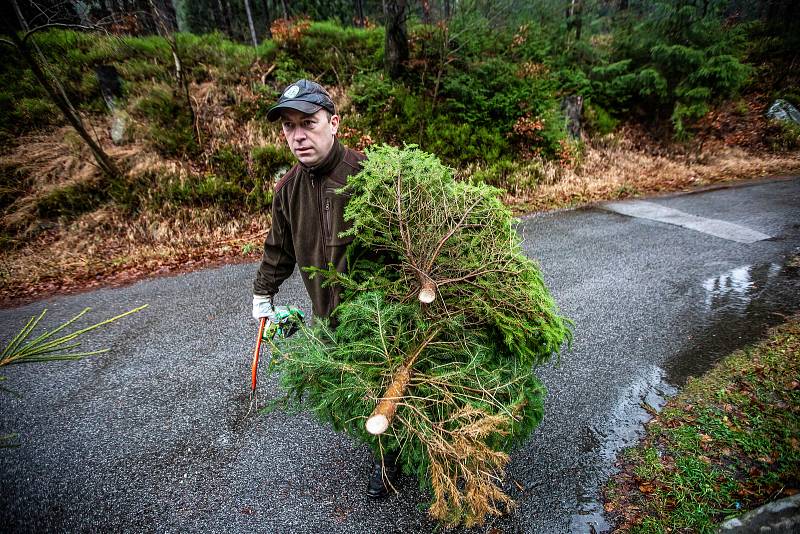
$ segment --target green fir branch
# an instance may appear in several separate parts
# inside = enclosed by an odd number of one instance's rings
[[[76,360],[89,356],[106,352],[110,349],[104,349],[82,352],[69,352],[81,346],[81,342],[72,342],[85,334],[143,309],[149,305],[144,305],[134,309],[60,337],[52,338],[75,322],[88,312],[91,308],[86,308],[75,316],[61,325],[32,339],[28,339],[33,331],[44,317],[48,310],[44,309],[38,317],[32,317],[20,331],[6,346],[0,354],[0,367],[13,364],[49,362],[53,361]]]

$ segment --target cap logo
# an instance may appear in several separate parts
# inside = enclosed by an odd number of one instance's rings
[[[283,93],[284,98],[288,98],[290,99],[295,97],[300,92],[300,88],[296,85],[293,85],[286,89],[287,90]]]

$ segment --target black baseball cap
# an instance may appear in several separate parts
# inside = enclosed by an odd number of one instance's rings
[[[311,114],[315,113],[321,109],[325,109],[332,114],[335,114],[335,106],[328,92],[320,85],[315,82],[304,79],[302,79],[290,85],[284,90],[277,103],[268,110],[266,118],[270,121],[274,121],[280,118],[280,109],[293,109],[307,114]]]

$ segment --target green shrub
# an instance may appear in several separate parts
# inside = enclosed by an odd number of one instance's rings
[[[65,121],[59,108],[47,98],[23,98],[16,99],[11,116],[12,120],[21,122],[17,126],[23,126],[24,130],[40,128],[53,124],[59,124]]]
[[[215,206],[227,211],[236,211],[243,205],[248,194],[240,185],[229,182],[213,173],[203,175],[191,175],[186,178],[175,178],[169,179],[152,199],[160,207],[166,204],[173,205],[197,207],[206,207]]]
[[[295,162],[295,158],[289,149],[285,146],[266,145],[254,148],[252,152],[253,170],[253,175],[256,180],[261,181],[271,181],[277,178],[278,173],[286,172]]]
[[[298,49],[292,54],[298,68],[316,73],[315,79],[325,85],[350,84],[357,73],[381,69],[383,58],[383,43],[384,35],[383,28],[362,29],[349,27],[346,28],[331,22],[313,22],[303,36]]]
[[[93,210],[108,200],[109,196],[102,184],[94,182],[77,182],[57,187],[36,200],[36,211],[39,216],[45,219],[50,219],[64,216],[73,217]]]
[[[223,147],[210,156],[210,164],[214,174],[223,180],[237,184],[243,184],[248,178],[247,162],[244,157],[232,147]]]
[[[187,105],[171,88],[161,85],[152,87],[149,93],[139,99],[134,106],[134,113],[147,120],[147,137],[152,146],[163,155],[167,156],[188,157],[195,154],[199,149],[194,134],[194,127]]]
[[[424,134],[425,125],[433,118],[432,104],[422,96],[413,94],[405,85],[390,80],[379,73],[366,73],[356,77],[350,91],[352,104],[361,115],[360,122],[348,121],[352,126],[362,130],[371,129],[383,140],[397,144],[404,143],[420,143]]]
[[[465,123],[460,124],[448,116],[440,115],[426,127],[425,136],[421,148],[438,156],[444,161],[453,165],[462,165],[474,161],[494,161],[509,150],[508,140],[499,131],[482,126]]]
[[[685,138],[690,134],[690,124],[705,113],[712,104],[736,96],[753,70],[743,63],[745,38],[743,25],[726,25],[716,4],[703,9],[680,2],[659,1],[638,19],[632,17],[619,19],[614,35],[614,48],[608,62],[592,68],[592,99],[602,107],[620,114],[632,111],[645,120],[670,118],[676,137]]]
[[[442,98],[446,103],[448,113],[461,120],[472,123],[493,124],[501,131],[509,132],[517,118],[528,112],[537,115],[554,102],[553,90],[554,85],[548,77],[539,77],[532,79],[524,79],[517,76],[518,65],[502,58],[489,58],[467,65],[463,72],[450,72],[443,83]]]
[[[142,174],[132,175],[124,173],[120,176],[115,177],[110,180],[108,184],[108,194],[115,204],[130,213],[137,213],[141,208],[150,204],[155,207],[160,207],[156,201],[148,202],[148,199],[154,196],[158,196],[158,189],[162,183],[167,183],[170,179],[157,175],[154,171],[149,171]]]
[[[238,83],[242,77],[246,76],[259,51],[244,44],[235,43],[225,38],[222,34],[217,32],[209,34],[197,35],[185,33],[175,34],[176,42],[184,64],[188,70],[190,76],[199,79],[205,79],[207,75],[204,69],[208,66],[214,67],[214,78],[221,83]],[[265,45],[261,50],[265,53],[270,49]]]
[[[488,164],[486,167],[475,170],[469,178],[470,182],[476,185],[482,183],[497,187],[504,188],[508,185],[510,176],[519,167],[515,162],[507,158],[503,158]]]
[[[295,158],[287,147],[267,145],[254,148],[252,154],[252,169],[250,187],[246,202],[247,207],[256,212],[266,211],[271,205],[273,198],[273,189],[275,181],[295,163]]]
[[[609,112],[602,107],[594,103],[590,100],[586,100],[584,107],[583,115],[586,129],[590,135],[604,136],[611,133],[615,130],[619,123]]]
[[[766,141],[771,150],[778,152],[783,151],[788,151],[800,149],[800,125],[790,121],[776,121],[774,120],[769,123],[766,134]]]
[[[311,74],[302,67],[300,63],[284,51],[280,51],[276,56],[274,62],[275,68],[272,74],[273,78],[280,84],[280,91],[285,86],[301,78],[310,79],[315,78]]]

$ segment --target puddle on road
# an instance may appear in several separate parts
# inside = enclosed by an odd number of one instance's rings
[[[694,325],[689,332],[684,347],[664,364],[668,382],[680,386],[686,383],[688,377],[701,375],[724,356],[763,337],[768,329],[784,321],[786,317],[800,310],[800,279],[797,266],[787,258],[785,263],[770,263],[754,266],[746,265],[735,268],[705,280],[701,284],[697,300],[700,305],[687,311],[685,319]]]
[[[606,420],[586,429],[583,451],[588,454],[596,454],[600,469],[577,484],[578,511],[571,517],[570,533],[609,532],[612,526],[606,518],[598,487],[614,472],[613,463],[622,450],[635,444],[644,432],[643,424],[649,420],[653,410],[660,411],[666,403],[691,376],[697,376],[705,372],[725,355],[763,338],[768,329],[784,321],[786,317],[800,310],[800,278],[797,257],[787,256],[783,263],[770,263],[759,265],[743,265],[702,281],[699,285],[689,289],[689,297],[696,296],[697,306],[688,310],[682,319],[692,325],[683,347],[660,368],[655,366],[647,371],[622,394]]]

